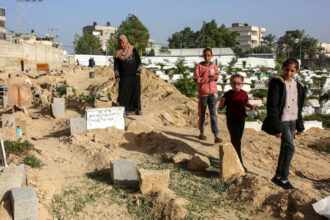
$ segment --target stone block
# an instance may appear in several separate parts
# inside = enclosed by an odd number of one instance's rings
[[[65,104],[65,99],[63,98],[58,98],[54,97],[53,99],[53,103],[57,103],[64,102]]]
[[[320,114],[326,115],[330,114],[330,107],[322,107],[320,108],[319,108],[315,111]]]
[[[59,82],[60,83],[56,83],[56,88],[57,88],[65,86],[65,83]]]
[[[220,145],[219,148],[219,155],[220,165],[219,163],[220,171],[220,178],[226,181],[232,180],[233,179],[245,173],[242,165],[234,148],[231,143],[225,143],[227,144]]]
[[[3,96],[2,99],[2,107],[5,108],[8,106],[8,96]]]
[[[263,104],[262,100],[249,100],[250,104],[252,105],[259,106],[263,106]]]
[[[110,161],[110,173],[112,181],[114,185],[124,185],[130,187],[137,187],[139,183],[137,173],[136,163],[134,161],[126,159],[122,159],[120,160]]]
[[[66,95],[73,95],[73,88],[71,87],[66,87]]]
[[[65,102],[56,102],[51,104],[52,109],[52,113],[55,118],[61,117],[65,117],[66,116],[65,111]]]
[[[13,216],[15,220],[37,220],[38,218],[38,199],[34,190],[30,187],[19,187],[11,190],[11,200],[13,212]]]
[[[13,128],[15,127],[15,115],[13,114],[2,114],[2,127]]]
[[[190,161],[187,168],[189,169],[187,170],[198,171],[202,171],[210,167],[210,162],[208,158],[199,154],[195,153],[193,157]]]
[[[97,108],[111,107],[112,106],[112,102],[108,101],[110,102],[104,102],[97,99],[95,99],[94,102],[94,107]]]
[[[23,177],[21,186],[26,186],[27,182],[26,168],[24,164],[21,164],[15,167],[22,173]]]
[[[142,194],[147,194],[160,190],[167,189],[170,181],[170,170],[151,170],[139,169],[139,187]]]
[[[302,116],[308,116],[314,114],[315,110],[312,106],[305,106],[304,108],[303,106],[302,112]]]
[[[70,131],[71,135],[85,132],[86,130],[87,132],[87,126],[86,119],[84,118],[70,118]]]
[[[314,127],[318,128],[323,129],[322,124],[322,122],[318,121],[314,120],[316,121],[304,121],[304,126],[306,131],[307,130],[313,127]]]
[[[245,128],[251,128],[257,131],[261,131],[262,123],[259,121],[252,121],[250,122],[246,122],[245,124]]]
[[[175,157],[172,157],[172,158],[173,163],[177,163],[176,164],[189,162],[192,158],[193,156],[189,154],[181,152],[178,152],[178,153],[173,156]]]
[[[23,181],[23,175],[21,171],[13,164],[12,164],[5,168],[4,168],[2,173],[0,173],[0,201],[5,197],[7,197],[7,192],[16,187],[20,187]]]
[[[316,107],[320,107],[320,105],[319,100],[315,99],[310,99],[307,101],[307,105],[309,106]]]
[[[48,98],[46,94],[42,94],[40,98],[41,99],[41,103],[45,105],[49,104]]]

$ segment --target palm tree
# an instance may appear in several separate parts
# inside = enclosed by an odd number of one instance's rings
[[[308,37],[304,37],[302,41],[302,45],[304,49],[304,53],[305,52],[308,54],[309,58],[313,58],[316,54],[319,49],[318,42],[318,40],[312,37],[306,36]]]
[[[272,48],[272,46],[275,41],[277,37],[278,36],[271,34],[269,34],[265,36],[264,39],[271,48]]]
[[[297,45],[298,46],[295,48],[297,52],[299,49],[299,56],[301,60],[302,43],[305,36],[305,31],[304,29],[300,30],[297,29],[292,35],[294,39],[295,37],[295,42]]]
[[[279,49],[284,50],[287,52],[287,53],[289,57],[289,53],[291,49],[292,51],[295,42],[294,41],[293,35],[291,34],[287,34],[283,36],[278,39],[278,43]]]

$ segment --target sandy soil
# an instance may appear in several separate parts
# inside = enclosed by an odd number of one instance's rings
[[[29,116],[20,111],[15,113],[16,118],[26,119],[28,123],[28,133],[22,137],[33,143],[36,149],[33,153],[46,165],[39,169],[33,169],[27,166],[28,185],[34,188],[39,198],[39,219],[53,219],[52,212],[50,207],[55,195],[60,194],[66,187],[83,183],[86,178],[86,174],[101,169],[108,169],[110,160],[125,158],[134,159],[138,164],[146,160],[150,154],[168,152],[185,152],[191,154],[198,152],[211,158],[218,159],[218,146],[213,143],[213,137],[208,124],[206,133],[208,137],[208,141],[200,141],[197,137],[199,133],[197,126],[197,100],[185,97],[174,88],[148,71],[142,71],[142,116],[127,116],[127,131],[123,131],[112,128],[91,131],[70,136],[68,118],[80,116],[87,104],[70,101],[67,105],[66,118],[54,119],[50,114],[46,104],[37,104],[28,108]],[[301,216],[307,219],[317,219],[311,208],[311,203],[330,195],[330,154],[317,152],[309,148],[308,144],[330,135],[330,131],[312,128],[295,139],[296,151],[293,159],[290,173],[292,182],[298,189],[294,192],[285,191],[275,185],[270,181],[275,171],[280,144],[280,140],[263,132],[257,132],[251,129],[246,129],[243,138],[243,158],[249,173],[235,182],[229,190],[230,195],[238,199],[237,203],[259,219],[277,219]],[[34,79],[25,76],[21,78],[7,79],[7,74],[0,72],[0,77],[6,82],[24,82],[27,78],[37,87],[45,83],[53,85],[58,82],[64,82],[75,89],[77,94],[95,94],[99,91],[107,91],[112,101],[116,101],[117,87],[114,81],[114,73],[111,67],[95,67],[95,78],[90,80],[88,69],[71,71],[71,66],[59,68],[65,73],[60,76],[47,76]],[[77,214],[76,219],[134,219],[126,209],[108,201],[87,203],[83,210]],[[231,141],[225,125],[225,119],[224,115],[219,115],[220,135],[226,143]],[[15,131],[1,128],[4,139],[16,140]],[[160,116],[165,112],[169,113],[175,121],[174,126]],[[229,212],[218,219],[240,219],[233,213]],[[22,157],[12,156],[8,159],[17,164],[22,162]],[[32,119],[31,115],[43,113],[42,119]],[[47,137],[47,140],[35,141],[31,137]],[[52,91],[43,88],[44,93],[52,97]],[[6,212],[2,203],[0,211],[5,216]],[[258,206],[262,211],[256,213]]]

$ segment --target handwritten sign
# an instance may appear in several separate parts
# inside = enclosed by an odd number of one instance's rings
[[[119,129],[124,130],[125,130],[125,116],[124,118],[125,108],[123,107],[104,107],[106,108],[101,108],[87,109],[86,112],[87,124],[87,128],[88,130],[93,129],[97,129],[111,127],[113,126]]]

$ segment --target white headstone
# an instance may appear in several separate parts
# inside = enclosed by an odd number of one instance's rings
[[[122,130],[125,130],[125,108],[120,106],[121,107],[110,107],[100,108],[86,109],[86,113],[87,127],[88,130],[93,129],[106,128],[114,126],[115,127]]]

